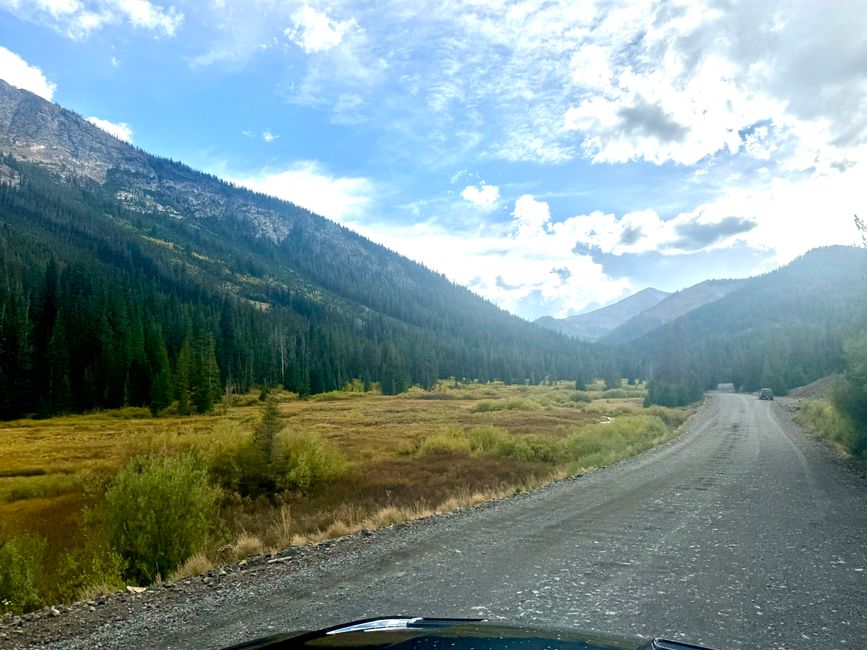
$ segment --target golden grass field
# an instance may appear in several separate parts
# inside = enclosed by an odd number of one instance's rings
[[[415,388],[397,397],[343,390],[302,400],[288,393],[277,394],[283,436],[312,435],[337,447],[347,461],[341,475],[304,493],[286,492],[271,498],[250,499],[226,493],[221,501],[221,520],[209,545],[190,560],[187,572],[236,557],[387,524],[439,510],[452,509],[532,487],[570,473],[583,472],[639,452],[673,437],[688,414],[684,409],[642,408],[642,388],[630,387],[605,394],[598,385],[580,393],[567,383],[552,386],[454,385],[442,382],[432,392]],[[251,437],[263,406],[253,394],[236,396],[213,415],[153,418],[140,409],[1,423],[0,428],[0,538],[32,531],[44,536],[52,550],[63,551],[79,537],[83,506],[92,503],[126,461],[142,453],[195,451],[207,458],[219,453],[227,454]]]

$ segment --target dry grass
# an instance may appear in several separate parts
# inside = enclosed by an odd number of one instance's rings
[[[90,584],[80,591],[77,596],[77,600],[92,600],[99,596],[109,595],[118,591],[118,586],[108,583]]]
[[[231,548],[233,554],[239,558],[243,558],[263,553],[264,545],[260,537],[249,533],[243,530],[237,537]]]
[[[204,553],[199,552],[190,557],[179,567],[169,575],[168,582],[175,582],[186,578],[200,575],[212,569],[214,565]]]
[[[566,383],[553,386],[506,386],[498,383],[453,385],[443,381],[430,392],[416,388],[396,397],[348,390],[304,401],[289,393],[278,395],[284,428],[279,438],[283,442],[303,437],[328,442],[348,460],[342,473],[304,493],[290,491],[271,499],[253,499],[227,494],[221,504],[221,536],[177,571],[184,573],[210,569],[209,557],[224,560],[226,547],[238,557],[399,523],[501,497],[632,454],[673,436],[685,410],[643,410],[640,396],[610,399],[597,384],[580,393]],[[54,550],[61,550],[81,524],[81,507],[99,496],[99,483],[108,481],[130,457],[147,452],[174,453],[193,450],[208,458],[233,456],[252,440],[252,429],[261,416],[261,404],[253,393],[233,396],[224,415],[153,418],[135,410],[3,423],[0,435],[0,535],[31,531],[44,535]],[[665,431],[643,436],[638,423],[642,417],[665,423]],[[580,463],[562,451],[587,445],[590,462]],[[598,424],[610,420],[632,422],[628,427]]]

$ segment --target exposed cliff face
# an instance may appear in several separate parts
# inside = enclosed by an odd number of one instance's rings
[[[85,176],[101,183],[105,182],[108,171],[113,168],[125,168],[144,174],[148,168],[146,155],[99,129],[76,114],[26,91],[15,88],[0,79],[0,146],[3,152],[25,161],[38,163],[63,176]]]
[[[124,206],[136,212],[161,213],[172,218],[201,220],[214,219],[234,221],[246,231],[277,243],[284,240],[293,227],[293,218],[324,220],[299,209],[290,215],[284,205],[277,208],[266,206],[267,199],[238,190],[210,176],[150,155],[110,135],[68,110],[0,80],[0,152],[21,160],[41,165],[62,178],[85,177],[109,188]],[[6,178],[0,169],[0,180]]]

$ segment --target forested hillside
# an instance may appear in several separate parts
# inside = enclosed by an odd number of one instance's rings
[[[303,394],[334,390],[353,378],[380,383],[387,394],[448,377],[519,382],[593,375],[598,353],[559,334],[544,331],[501,310],[444,278],[334,223],[291,204],[237,188],[172,161],[156,158],[114,139],[68,111],[0,82],[0,153],[0,292],[0,418],[145,404],[156,412],[175,400],[181,412],[207,409],[226,389],[279,384]]]
[[[718,300],[745,284],[746,280],[707,280],[670,295],[612,329],[603,339],[605,343],[617,345],[637,340],[662,326],[686,315],[695,309]]]
[[[747,280],[739,289],[664,326],[623,348],[623,364],[638,363],[632,371],[654,379],[657,384],[674,384],[682,391],[686,387],[713,388],[717,382],[732,382],[740,389],[751,391],[767,386],[781,394],[790,389],[843,369],[843,340],[857,328],[863,315],[863,270],[867,260],[867,250],[836,246],[811,251],[787,266],[766,275]],[[679,401],[663,397],[662,401]]]

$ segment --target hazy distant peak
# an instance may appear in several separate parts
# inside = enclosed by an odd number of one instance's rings
[[[590,312],[561,319],[545,316],[534,321],[539,325],[578,338],[589,340],[595,340],[604,336],[626,321],[646,310],[656,305],[671,294],[654,288],[646,288],[630,296],[610,305]]]

